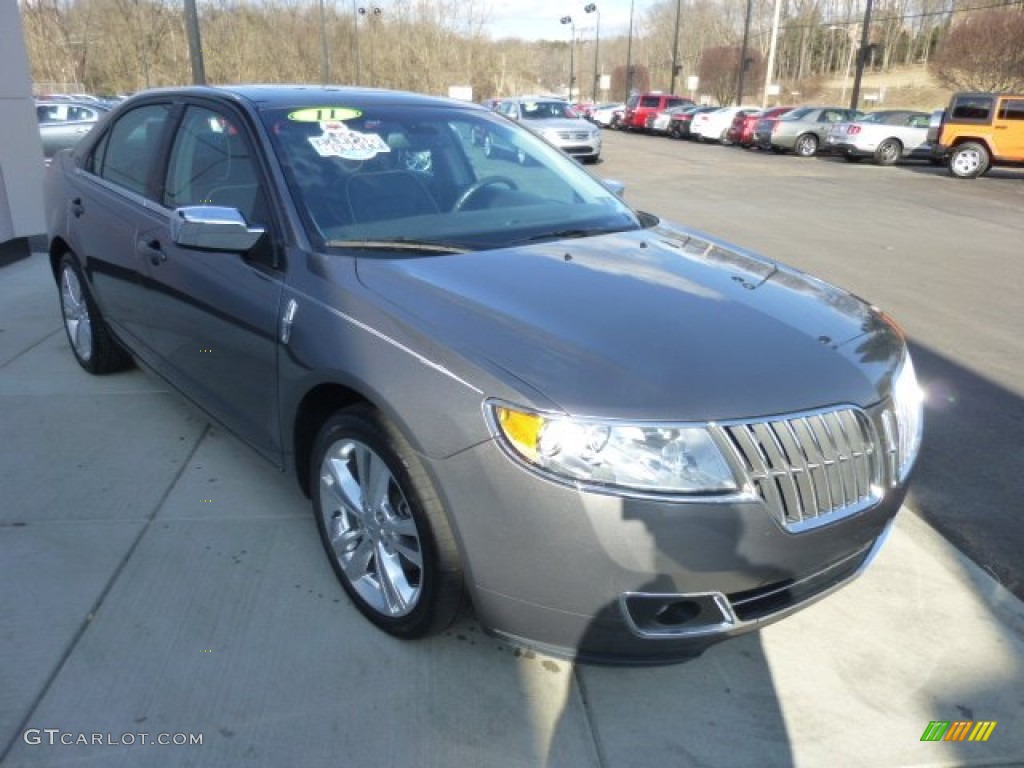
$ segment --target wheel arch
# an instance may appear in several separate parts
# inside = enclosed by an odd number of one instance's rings
[[[65,254],[73,252],[69,244],[62,238],[58,236],[53,238],[49,243],[48,258],[52,274],[56,282],[59,278],[60,261]]]
[[[315,386],[304,395],[296,408],[292,429],[292,445],[296,479],[303,494],[310,498],[311,489],[309,484],[312,454],[314,443],[322,425],[336,412],[340,409],[363,403],[374,405],[371,400],[358,391],[337,382],[325,382]]]
[[[991,157],[995,154],[987,138],[980,136],[961,136],[958,136],[950,146],[950,150],[954,149],[959,146],[965,143],[977,143],[982,145]]]

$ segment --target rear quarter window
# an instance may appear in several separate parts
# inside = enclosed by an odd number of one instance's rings
[[[951,110],[951,120],[987,121],[991,114],[993,103],[992,99],[984,97],[969,97],[956,99]]]

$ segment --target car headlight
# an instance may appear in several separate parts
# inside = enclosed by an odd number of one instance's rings
[[[577,419],[535,412],[493,403],[490,407],[492,423],[506,447],[516,456],[531,465],[564,480],[594,485],[658,493],[704,493],[737,491],[739,486],[729,465],[707,429],[699,426],[651,424]]]
[[[924,392],[919,385],[910,355],[908,351],[893,381],[892,394],[893,407],[896,423],[896,436],[889,435],[890,442],[896,453],[896,461],[895,474],[897,482],[903,482],[913,466],[920,448],[923,431],[923,422]]]

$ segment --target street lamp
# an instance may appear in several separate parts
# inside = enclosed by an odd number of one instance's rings
[[[849,84],[850,72],[856,47],[858,32],[858,25],[845,27],[833,25],[828,27],[828,31],[839,30],[846,31],[849,39],[849,50],[845,70],[840,100],[840,103],[845,102],[847,90]]]
[[[623,101],[627,103],[632,90],[633,76],[631,56],[634,9],[634,0],[631,0],[630,7],[629,28],[627,46],[626,79],[625,95]]]
[[[370,85],[372,86],[375,80],[374,41],[374,36],[372,22],[375,17],[381,16],[382,10],[378,7],[375,6],[371,7],[358,7],[358,16],[368,16],[371,23],[370,50]],[[357,37],[358,35],[358,19],[357,21]],[[357,57],[358,55],[358,44],[357,46]]]
[[[589,3],[584,8],[585,13],[595,13],[597,21],[595,29],[595,43],[594,66],[593,95],[593,101],[596,106],[598,102],[599,70],[599,44],[600,22],[600,12],[595,3]]]
[[[324,0],[319,0],[320,30],[321,62],[321,82],[325,85],[329,84],[330,71],[328,42],[327,38],[326,21],[325,4]]]
[[[575,32],[575,25],[571,16],[566,15],[560,18],[560,23],[564,25],[569,24],[571,27],[570,54],[570,75],[568,89],[568,97],[571,102],[572,97],[574,78],[574,54]]]

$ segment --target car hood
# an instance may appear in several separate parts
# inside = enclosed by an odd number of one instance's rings
[[[903,350],[901,337],[872,309],[857,298],[813,278],[695,234],[660,228],[483,252],[425,257],[360,259],[357,268],[360,282],[432,337],[468,358],[530,386],[517,391],[539,393],[567,413],[621,418],[692,420],[741,418],[806,410],[841,403],[869,405],[881,399]]]

